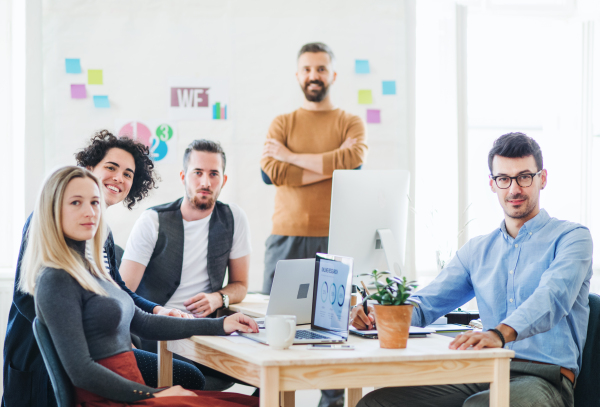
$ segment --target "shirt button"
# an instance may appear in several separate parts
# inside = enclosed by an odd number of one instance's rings
[[[518,248],[518,244],[515,244],[515,248]]]
[[[529,235],[532,235],[532,232],[529,232]]]
[[[511,299],[508,301],[512,303],[513,301],[512,297]]]
[[[513,274],[513,270],[510,270],[509,273],[510,274],[512,275]]]

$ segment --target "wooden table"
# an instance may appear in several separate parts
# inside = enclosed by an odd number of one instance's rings
[[[509,364],[515,352],[504,349],[486,349],[479,351],[459,351],[447,349],[452,338],[439,335],[431,335],[427,338],[409,339],[407,349],[381,349],[377,340],[365,339],[351,335],[348,342],[356,347],[355,351],[308,350],[306,345],[296,345],[286,350],[274,350],[267,346],[238,336],[221,337],[197,336],[186,339],[159,343],[159,387],[172,385],[172,353],[175,353],[248,383],[261,389],[260,407],[293,407],[295,403],[295,391],[303,389],[326,389],[347,388],[346,401],[348,406],[354,407],[362,396],[362,387],[375,387],[431,385],[490,382],[490,407],[509,407]],[[249,297],[235,307],[237,311],[250,310],[256,317],[261,316],[259,309],[264,299]]]

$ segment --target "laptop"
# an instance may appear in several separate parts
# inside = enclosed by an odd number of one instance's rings
[[[266,315],[295,315],[297,319],[297,325],[310,324],[312,307],[314,276],[315,270],[315,258],[310,259],[282,260],[277,263]],[[259,326],[264,329],[264,318],[256,318],[255,320]]]
[[[311,320],[311,329],[297,329],[293,344],[332,343],[342,343],[347,341],[349,332],[349,324],[350,302],[353,266],[353,258],[340,256],[317,253],[316,257],[313,261],[314,271]],[[259,329],[259,333],[239,333],[244,337],[267,344],[266,329]]]

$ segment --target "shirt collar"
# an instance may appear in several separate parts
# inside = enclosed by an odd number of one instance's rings
[[[550,219],[549,215],[545,209],[541,209],[539,213],[533,218],[526,222],[521,228],[518,234],[522,234],[521,230],[527,231],[532,234],[536,232],[544,226]],[[505,220],[503,220],[500,226],[500,230],[505,238],[512,238],[508,233],[506,229]]]

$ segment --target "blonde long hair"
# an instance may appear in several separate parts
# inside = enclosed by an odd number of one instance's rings
[[[74,166],[67,166],[57,170],[48,177],[43,186],[36,202],[30,226],[27,235],[28,243],[24,256],[18,289],[33,296],[38,279],[46,267],[61,269],[68,273],[85,289],[100,295],[107,296],[106,292],[95,277],[109,281],[114,283],[103,261],[103,246],[105,239],[106,231],[103,214],[104,210],[104,201],[99,180],[89,171],[83,168]],[[62,227],[62,208],[65,191],[69,182],[76,178],[89,178],[95,182],[100,192],[101,212],[97,231],[92,240],[92,259],[82,256],[67,245]]]

